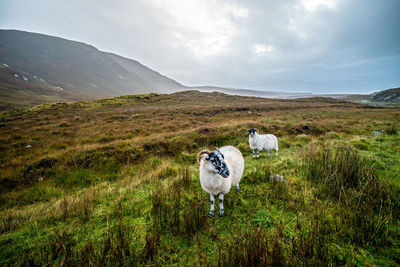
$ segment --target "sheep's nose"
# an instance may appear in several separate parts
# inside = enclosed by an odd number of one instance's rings
[[[229,170],[226,170],[222,172],[221,176],[225,178],[227,178],[228,177],[230,173]]]

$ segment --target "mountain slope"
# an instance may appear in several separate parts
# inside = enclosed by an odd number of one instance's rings
[[[179,83],[151,69],[143,65],[139,62],[135,60],[130,59],[111,53],[106,53],[121,66],[132,73],[134,73],[146,81],[150,81],[147,88],[151,90],[152,92],[156,92],[162,88],[164,92],[174,92],[178,89],[186,89],[186,87]]]
[[[47,102],[62,102],[75,100],[99,98],[132,94],[153,93],[169,93],[193,89],[205,92],[216,91],[234,95],[255,96],[273,98],[289,98],[310,97],[316,95],[309,93],[295,93],[226,88],[211,86],[185,86],[141,64],[140,62],[107,52],[103,52],[90,45],[83,43],[46,35],[13,30],[0,30],[0,111],[31,106]],[[338,98],[346,98],[348,95],[322,95]],[[371,96],[362,96],[363,99]]]
[[[23,108],[28,106],[37,105],[48,102],[64,102],[70,100],[78,100],[78,98],[66,91],[61,87],[52,85],[42,78],[28,73],[17,70],[5,64],[0,64],[0,111],[2,111]]]
[[[86,44],[41,34],[12,30],[0,30],[0,63],[6,64],[16,70],[40,77],[52,85],[61,87],[75,98],[85,99],[99,97],[115,96],[129,94],[155,92],[165,93],[185,89],[182,85],[144,66],[138,62],[98,50],[94,47]]]
[[[382,102],[395,102],[399,103],[400,101],[400,87],[398,88],[394,88],[385,90],[378,93],[374,95],[373,100],[373,101]]]

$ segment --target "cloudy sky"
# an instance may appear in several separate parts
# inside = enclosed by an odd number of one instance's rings
[[[241,0],[103,0],[69,1],[45,0],[0,0],[0,28],[38,32],[84,42],[95,46],[101,50],[112,52],[134,59],[186,85],[213,85],[226,87],[281,91],[325,93],[367,93],[400,86],[400,0]]]

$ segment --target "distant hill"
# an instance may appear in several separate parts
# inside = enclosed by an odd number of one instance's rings
[[[400,103],[400,87],[398,88],[394,88],[385,90],[375,94],[373,97],[373,101],[380,102],[393,102]]]
[[[268,91],[261,91],[249,89],[245,89],[227,88],[212,86],[193,86],[189,88],[205,92],[210,92],[215,91],[224,93],[229,94],[244,96],[251,96],[271,98],[296,98],[309,97],[316,96],[311,93],[298,93],[290,92]]]
[[[253,96],[272,98],[300,98],[318,96],[334,97],[351,101],[363,101],[370,100],[374,95],[317,95],[310,93],[297,93],[243,89],[226,88],[214,86],[186,86],[155,71],[134,60],[110,53],[101,51],[90,45],[83,43],[46,35],[15,30],[0,30],[0,111],[23,108],[48,102],[61,102],[145,93],[170,93],[188,90],[198,90],[204,92],[216,91],[232,95]],[[379,93],[375,97],[384,101],[400,101],[397,93]]]
[[[185,86],[145,66],[137,61],[114,54],[101,51],[90,45],[83,43],[46,35],[15,30],[0,30],[0,111],[31,106],[47,102],[62,102],[76,100],[100,98],[133,94],[152,93],[170,93],[193,89],[205,92],[217,91],[229,94],[248,96],[273,97],[289,98],[310,96],[311,94],[292,93],[226,88],[211,86]]]
[[[162,93],[168,93],[186,89],[186,87],[175,81],[156,72],[134,60],[129,59],[109,53],[103,52],[92,46],[82,43],[45,35],[14,30],[0,30],[0,63],[3,67],[1,71],[1,81],[2,85],[16,82],[13,72],[20,72],[32,77],[36,76],[45,81],[51,86],[63,88],[63,96],[69,99],[84,99],[132,94],[155,92]],[[7,73],[12,75],[7,78]],[[22,84],[18,87],[22,89]]]

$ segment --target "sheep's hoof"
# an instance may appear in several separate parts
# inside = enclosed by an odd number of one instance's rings
[[[210,211],[209,213],[209,217],[214,217],[214,211]]]
[[[219,215],[221,217],[225,216],[224,215],[224,210],[222,210],[224,209],[220,210]]]
[[[238,187],[236,187],[236,191],[239,192],[240,190],[240,188]]]

